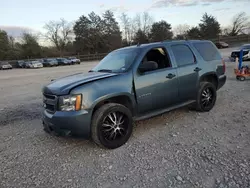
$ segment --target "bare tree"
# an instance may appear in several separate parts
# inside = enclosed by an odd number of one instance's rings
[[[240,34],[244,33],[245,30],[248,30],[250,24],[249,23],[248,17],[247,16],[245,12],[240,12],[240,13],[234,16],[232,20],[232,25],[228,28],[225,30],[226,34],[232,36],[236,36]]]
[[[142,30],[147,34],[150,32],[152,25],[154,21],[152,16],[148,14],[150,13],[147,12],[143,12],[142,19],[142,28],[143,26]]]
[[[229,32],[230,34],[229,28],[227,27],[222,27],[221,30],[221,35],[228,35]]]
[[[148,35],[152,26],[153,22],[153,17],[148,14],[150,13],[144,12],[141,14],[138,13],[134,18],[133,21],[134,25],[134,29],[137,31],[140,30],[146,34],[147,35]]]
[[[128,42],[131,41],[131,36],[130,38],[131,32],[131,20],[127,15],[126,13],[122,13],[120,17],[121,22],[122,26],[123,34],[123,38],[125,38]]]
[[[138,30],[142,28],[141,18],[141,14],[139,13],[138,13],[134,16],[133,21],[134,29],[137,30]]]
[[[176,28],[175,26],[173,30],[175,35],[177,36],[180,35],[178,36],[183,36],[187,35],[188,32],[190,28],[191,27],[187,24],[180,24],[176,26]]]
[[[13,48],[14,50],[15,42],[15,38],[13,36],[9,36],[9,44],[12,50]]]
[[[56,46],[57,50],[59,50],[61,54],[62,54],[68,42],[71,41],[72,27],[71,23],[68,22],[64,19],[62,18],[58,21],[51,21],[46,24],[45,23],[44,29],[48,32],[45,34],[45,38],[51,42]]]
[[[153,17],[148,14],[150,13],[144,12],[141,14],[139,13],[134,16],[136,17],[130,18],[126,13],[122,13],[120,17],[121,25],[122,25],[121,27],[123,31],[123,38],[127,40],[127,41],[130,45],[136,34],[139,30],[144,33],[144,35],[148,36],[150,32],[153,22]]]

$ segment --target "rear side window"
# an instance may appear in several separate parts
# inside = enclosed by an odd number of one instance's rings
[[[182,44],[177,44],[179,45],[172,45],[171,48],[175,57],[176,61],[178,67],[187,65],[194,64],[195,62],[195,58],[193,53],[190,48],[186,45]]]
[[[196,49],[200,54],[205,61],[221,60],[221,56],[218,50],[209,42],[198,42],[200,43],[195,43],[193,44]]]

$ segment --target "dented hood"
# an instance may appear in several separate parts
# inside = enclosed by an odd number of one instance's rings
[[[94,81],[118,75],[115,73],[93,72],[89,72],[87,73],[80,73],[68,76],[54,80],[49,84],[43,88],[43,93],[54,95],[64,95],[69,94],[70,90],[80,85]]]

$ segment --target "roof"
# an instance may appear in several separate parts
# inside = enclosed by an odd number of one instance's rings
[[[167,43],[171,43],[186,42],[191,42],[189,43],[198,42],[202,42],[206,41],[209,42],[207,41],[211,42],[208,40],[166,40],[164,41],[158,42],[148,43],[133,45],[132,46],[128,46],[114,50],[114,51],[118,51],[126,49],[142,48],[149,47],[149,46],[153,46],[160,45],[164,43],[166,44]]]

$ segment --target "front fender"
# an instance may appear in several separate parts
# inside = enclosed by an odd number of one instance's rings
[[[95,107],[96,105],[102,101],[112,98],[120,96],[124,96],[128,98],[134,107],[135,103],[135,98],[133,88],[133,80],[131,73],[126,73],[128,74],[123,74],[94,81],[80,86],[73,89],[73,90],[70,92],[75,94],[80,93],[83,95],[83,102],[86,107],[89,111],[92,111]]]
[[[127,97],[130,101],[132,105],[132,107],[135,107],[136,104],[134,95],[133,95],[130,93],[125,92],[121,92],[119,93],[114,93],[103,96],[102,96],[94,101],[94,102],[91,107],[91,109],[94,109],[96,105],[103,101],[104,101],[117,97]]]

